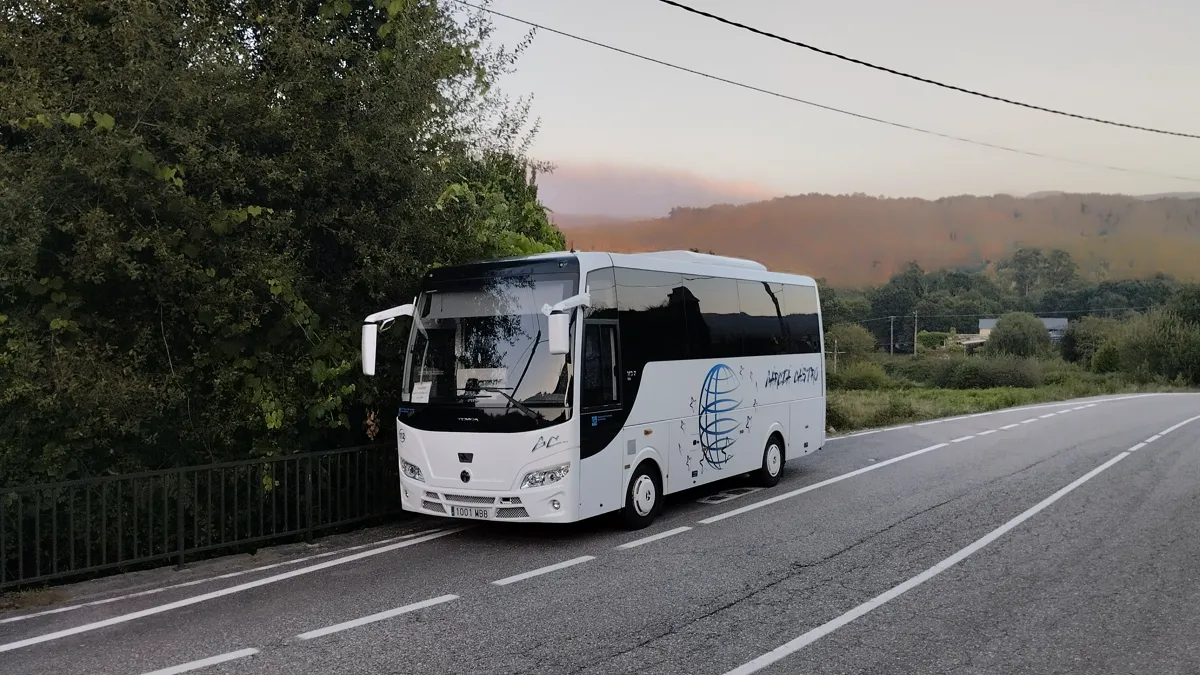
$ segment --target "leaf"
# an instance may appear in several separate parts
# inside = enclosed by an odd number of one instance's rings
[[[79,128],[82,124],[84,120],[84,117],[78,113],[74,113],[64,114],[63,113],[62,118],[65,123],[75,128]]]
[[[263,212],[263,208],[258,206],[250,206],[246,208],[246,212],[251,216],[258,217]]]
[[[388,4],[387,11],[390,18],[394,17],[407,9],[408,4],[407,0],[391,0]]]
[[[103,131],[113,131],[115,124],[115,119],[110,115],[103,113],[94,112],[92,116],[95,123],[95,129]]]
[[[155,161],[153,155],[144,149],[138,149],[131,154],[130,158],[130,162],[133,167],[138,170],[153,174],[155,166]]]

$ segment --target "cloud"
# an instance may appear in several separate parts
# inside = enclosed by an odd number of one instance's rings
[[[565,163],[557,163],[554,172],[538,176],[539,196],[544,204],[557,214],[583,214],[616,218],[650,218],[666,216],[673,207],[704,207],[721,203],[741,204],[764,200],[778,195],[761,186],[747,183],[723,182],[684,172],[673,170],[594,163]]]

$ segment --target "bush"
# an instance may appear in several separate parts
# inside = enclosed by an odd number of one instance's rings
[[[917,342],[919,346],[928,349],[937,349],[941,348],[945,345],[951,334],[946,332],[942,332],[920,331],[917,336]]]
[[[985,350],[990,356],[1007,355],[1028,358],[1047,355],[1051,349],[1051,341],[1044,324],[1031,313],[1013,312],[1001,316],[986,342]]]
[[[1091,365],[1094,355],[1104,342],[1113,337],[1120,329],[1121,323],[1115,319],[1088,316],[1071,323],[1064,335],[1062,343],[1062,356],[1067,362],[1082,363],[1085,367]]]
[[[1160,380],[1170,381],[1179,379],[1189,384],[1200,385],[1200,325],[1186,321],[1174,312],[1157,310],[1127,322],[1112,342],[1118,354],[1117,359],[1120,371],[1141,381]],[[1107,362],[1101,365],[1111,366],[1112,357],[1106,354]]]
[[[1039,363],[1033,360],[1008,357],[988,357],[951,360],[939,375],[938,386],[953,389],[983,389],[1004,387],[1023,388],[1032,388],[1042,385],[1042,371]]]
[[[857,324],[837,324],[827,330],[825,338],[827,349],[832,350],[836,348],[839,352],[838,357],[839,363],[854,363],[867,359],[875,352],[877,344],[875,337],[870,331]]]
[[[849,390],[862,390],[885,389],[893,387],[894,383],[885,371],[879,364],[867,361],[852,364],[829,377],[830,388]]]
[[[1102,344],[1093,355],[1091,361],[1091,368],[1093,372],[1102,374],[1109,373],[1114,373],[1120,371],[1120,351],[1116,342],[1111,340]]]

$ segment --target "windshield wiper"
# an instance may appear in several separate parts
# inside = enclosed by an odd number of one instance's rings
[[[501,389],[493,387],[480,387],[480,391],[486,391],[494,393],[498,393],[503,396],[524,413],[534,419],[543,420],[544,416]]]
[[[507,399],[511,404],[516,406],[521,412],[536,420],[544,420],[544,416],[540,413],[534,410],[500,388],[493,387],[479,386],[480,387],[464,390],[468,392],[459,398],[469,400],[475,400],[478,396],[472,396],[470,392],[484,391],[492,393],[498,393]]]

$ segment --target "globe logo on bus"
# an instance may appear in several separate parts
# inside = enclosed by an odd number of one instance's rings
[[[733,397],[733,393],[737,390],[739,383],[734,371],[726,364],[717,364],[710,369],[704,379],[700,394],[698,426],[700,444],[704,460],[714,468],[721,469],[733,456],[728,450],[736,441],[735,433],[740,425],[730,414],[740,406],[741,401]]]

